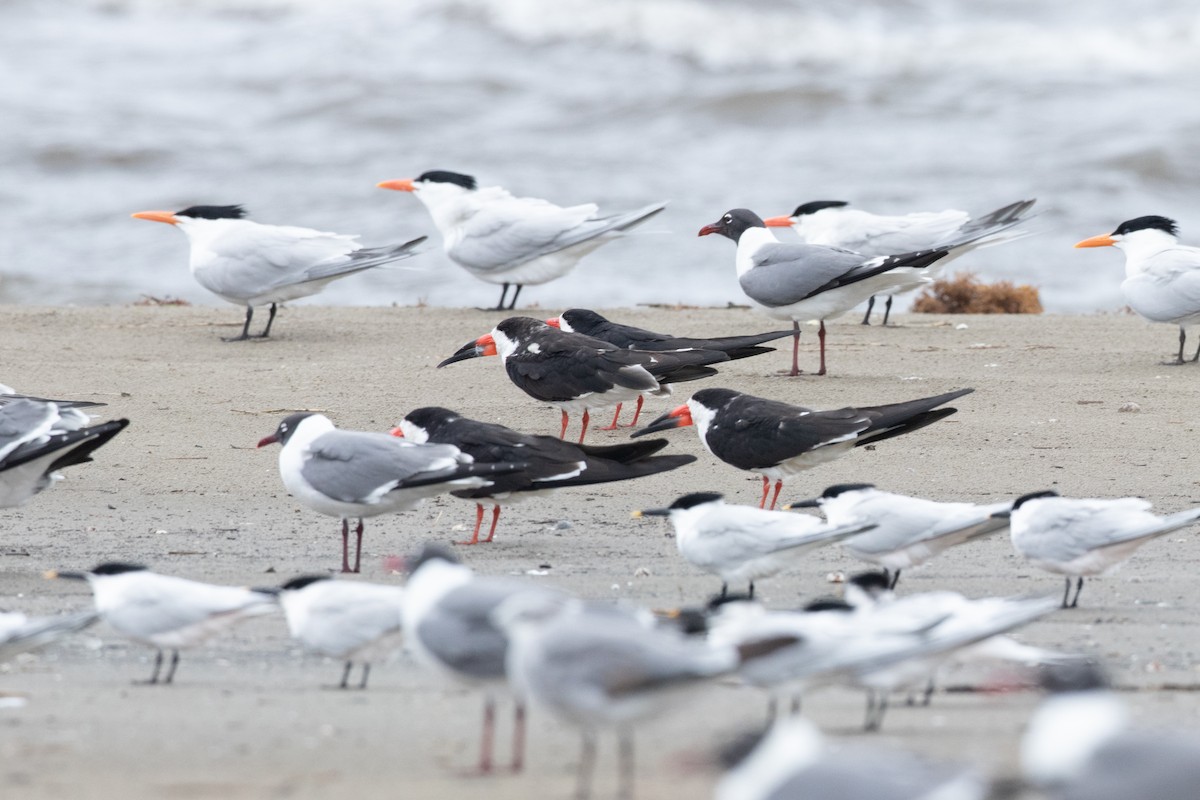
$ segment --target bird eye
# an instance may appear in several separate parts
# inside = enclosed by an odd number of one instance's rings
[[[724,222],[732,222],[732,217],[730,214],[726,214],[723,219]]]

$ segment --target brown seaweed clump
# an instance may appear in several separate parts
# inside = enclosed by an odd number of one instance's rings
[[[1037,288],[1030,285],[1016,285],[1004,279],[990,284],[980,281],[973,273],[963,272],[953,277],[940,280],[925,288],[913,303],[911,311],[915,313],[964,314],[1040,314],[1043,310]]]

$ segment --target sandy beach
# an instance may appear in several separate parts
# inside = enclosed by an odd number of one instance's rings
[[[320,410],[346,429],[387,430],[411,407],[437,405],[532,432],[557,434],[560,414],[512,388],[496,358],[434,368],[458,346],[488,331],[500,315],[472,310],[298,306],[281,311],[272,341],[223,344],[242,324],[236,308],[131,307],[0,309],[0,380],[34,395],[104,401],[103,418],[131,418],[130,429],[25,507],[0,511],[0,606],[43,615],[90,605],[86,585],[41,579],[47,569],[81,569],[109,559],[142,562],[161,572],[220,583],[263,586],[339,565],[338,522],[301,508],[281,487],[275,450],[254,448],[292,410]],[[102,625],[40,654],[20,657],[0,670],[0,691],[19,699],[0,709],[0,794],[7,798],[567,797],[571,790],[579,743],[573,731],[535,710],[531,719],[530,762],[524,775],[472,778],[480,713],[479,696],[445,685],[404,656],[375,670],[366,692],[331,690],[341,665],[299,652],[278,615],[251,621],[211,645],[184,654],[174,687],[133,686],[148,675],[153,654]],[[1071,496],[1143,496],[1165,513],[1200,503],[1195,448],[1197,366],[1161,366],[1177,347],[1175,328],[1124,315],[950,317],[902,315],[896,328],[863,327],[854,314],[829,326],[829,377],[785,378],[788,350],[722,365],[720,377],[677,388],[678,403],[695,387],[722,386],[816,408],[882,404],[974,386],[947,421],[811,471],[785,489],[786,500],[808,497],[837,482],[872,482],[888,490],[947,500],[994,501],[1049,487]],[[590,490],[571,490],[505,510],[495,544],[457,550],[481,574],[524,575],[589,597],[655,608],[701,603],[720,583],[680,560],[665,521],[630,519],[630,510],[665,505],[684,491],[719,490],[732,502],[757,503],[760,481],[712,459],[690,429],[669,432],[670,452],[695,453],[699,461],[667,475]],[[1078,610],[1058,612],[1019,635],[1029,643],[1103,657],[1141,724],[1195,726],[1197,718],[1200,537],[1186,529],[1145,546],[1119,573],[1087,582]],[[717,745],[763,721],[766,701],[749,689],[715,684],[676,712],[638,730],[638,797],[704,797],[717,774],[702,763]],[[1039,698],[1033,691],[995,693],[939,692],[931,708],[895,707],[874,739],[969,763],[995,775],[1011,772],[1022,724]],[[902,592],[949,588],[972,596],[1062,592],[1062,580],[1021,562],[1005,537],[962,547],[903,577]],[[367,520],[362,580],[400,583],[383,559],[411,552],[421,541],[461,539],[475,516],[471,503],[442,496],[409,513]],[[779,327],[751,310],[673,310],[638,308],[602,312],[618,321],[683,335],[732,335]],[[834,548],[759,586],[765,602],[783,608],[838,589],[826,576],[862,566]],[[861,736],[862,696],[832,689],[811,697],[805,711],[834,735]],[[596,787],[600,798],[615,792],[613,743],[603,738]],[[801,367],[816,366],[816,328],[804,329]],[[1012,674],[947,675],[951,690]],[[500,756],[507,756],[508,707],[501,707]],[[589,442],[616,442],[629,432],[596,432]],[[650,401],[647,421],[676,403]],[[526,312],[544,318],[559,309]]]

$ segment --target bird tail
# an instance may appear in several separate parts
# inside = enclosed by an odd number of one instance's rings
[[[100,616],[94,611],[89,610],[29,621],[0,644],[0,661],[19,652],[32,649],[69,634],[83,630],[94,623]]]
[[[900,403],[860,409],[870,415],[871,424],[857,442],[856,446],[879,441],[908,433],[937,421],[956,412],[957,408],[936,408],[947,402],[973,392],[973,387],[935,396]]]
[[[597,445],[578,445],[579,449],[587,456],[628,464],[648,457],[665,448],[669,443],[667,439],[653,439],[637,442],[631,442],[605,446]]]
[[[70,448],[47,468],[47,472],[53,472],[66,467],[91,461],[91,454],[114,437],[129,424],[129,419],[119,419],[80,429],[52,434],[42,441],[29,443],[15,450],[5,461],[5,468],[11,468],[35,460],[53,452]]]
[[[648,457],[631,463],[627,463],[598,459],[589,459],[586,468],[578,475],[567,479],[546,481],[545,485],[549,487],[578,486],[619,481],[644,477],[673,470],[696,461],[696,456],[682,454]]]
[[[1163,516],[1152,523],[1129,531],[1110,542],[1106,542],[1105,547],[1146,538],[1158,537],[1195,523],[1200,520],[1200,508],[1191,509]]]
[[[425,235],[398,245],[391,245],[374,248],[363,248],[332,261],[316,264],[306,272],[301,283],[324,280],[351,274],[406,258],[415,254],[415,248],[427,239]]]
[[[939,247],[948,249],[949,253],[940,266],[955,258],[972,250],[1015,240],[1031,235],[1031,231],[1013,229],[1032,217],[1027,214],[1037,200],[1031,199],[1016,202],[1003,207],[970,222],[945,241],[939,243]]]

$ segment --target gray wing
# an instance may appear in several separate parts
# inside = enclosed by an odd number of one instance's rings
[[[755,254],[753,267],[739,277],[739,281],[744,292],[755,301],[770,307],[791,305],[806,298],[870,260],[862,255],[849,251],[814,245],[787,243],[769,243],[760,247]]]
[[[139,575],[137,583],[124,592],[124,604],[101,615],[115,628],[138,638],[144,638],[189,627],[216,617],[237,614],[256,606],[265,606],[275,602],[272,596],[239,587],[213,585],[170,576],[147,574]]]
[[[334,430],[319,436],[311,445],[301,474],[312,486],[326,495],[342,502],[369,502],[387,492],[409,483],[453,475],[460,462],[461,452],[453,446],[408,443],[386,434]]]
[[[350,274],[413,256],[416,246],[425,241],[427,237],[422,236],[402,244],[375,248],[366,248],[355,251],[343,258],[339,257],[315,265],[306,271],[298,281],[283,281],[283,283],[318,281]]]
[[[327,591],[309,607],[303,640],[310,647],[333,656],[342,657],[386,635],[400,631],[402,626],[401,610],[403,599],[403,590],[397,587],[353,583],[339,582],[335,591]]]
[[[23,444],[48,434],[59,416],[56,407],[52,404],[22,399],[0,406],[0,467],[4,458],[14,450]]]
[[[476,679],[499,679],[505,676],[505,661],[508,643],[507,638],[492,622],[491,612],[506,599],[515,594],[533,590],[528,584],[496,578],[476,578],[446,594],[426,613],[414,632],[424,647],[444,665],[454,671]]]
[[[985,798],[987,789],[979,779],[955,768],[927,763],[905,753],[878,748],[854,747],[843,751],[823,753],[819,761],[795,773],[761,800],[923,800],[954,787],[959,791],[945,796],[959,798]]]
[[[98,614],[91,610],[52,617],[32,619],[22,619],[11,625],[4,625],[0,620],[0,662],[18,653],[33,649],[67,635],[85,629],[98,619]]]

